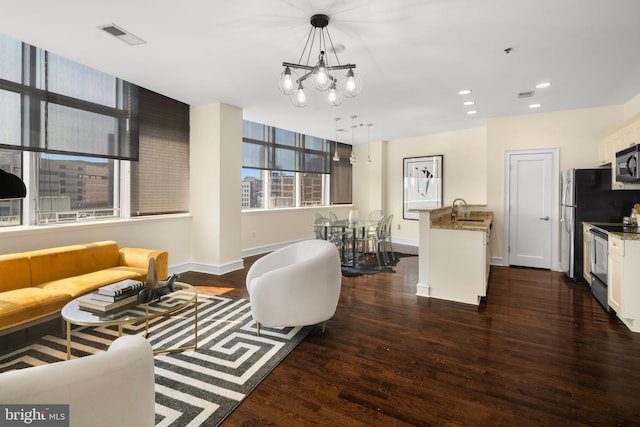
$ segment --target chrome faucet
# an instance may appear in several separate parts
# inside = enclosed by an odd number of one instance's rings
[[[467,207],[467,204],[465,200],[460,198],[458,198],[453,201],[452,205],[451,218],[454,219],[458,216],[458,209],[456,205],[457,202],[461,202],[465,205],[464,206],[465,211]]]

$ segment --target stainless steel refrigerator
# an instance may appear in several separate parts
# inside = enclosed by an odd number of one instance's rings
[[[611,190],[611,169],[605,168],[597,169],[569,169],[561,172],[561,207],[560,222],[561,226],[560,245],[560,262],[562,270],[572,279],[576,282],[586,282],[582,276],[583,266],[583,222],[603,222],[622,223],[623,216],[629,216],[634,203],[640,203],[640,190]]]

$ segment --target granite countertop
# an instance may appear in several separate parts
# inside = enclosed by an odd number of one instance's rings
[[[633,240],[640,241],[640,233],[629,233],[619,232],[607,231],[607,234],[618,238],[622,240]],[[583,224],[590,225],[621,225],[621,223],[599,222],[594,222],[584,221]]]
[[[451,217],[451,208],[443,209],[440,215],[432,216],[431,223],[431,228],[436,229],[469,230],[467,231],[489,231],[493,220],[493,213],[488,211],[467,211],[455,219]]]

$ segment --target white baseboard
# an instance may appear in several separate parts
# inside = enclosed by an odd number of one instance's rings
[[[241,252],[241,256],[244,258],[250,256],[261,255],[289,245],[295,243],[309,239],[299,239],[295,240],[289,241],[264,246],[247,249]]]
[[[492,265],[500,266],[504,266],[504,258],[502,257],[492,257],[490,263]]]
[[[235,271],[240,270],[244,268],[244,262],[242,259],[234,261],[220,265],[207,264],[201,263],[185,263],[178,265],[172,266],[168,269],[170,274],[177,273],[181,273],[187,271],[200,272],[215,275],[221,275]]]
[[[419,247],[419,241],[416,239],[412,239],[393,237],[392,235],[392,243],[402,245],[415,247]]]

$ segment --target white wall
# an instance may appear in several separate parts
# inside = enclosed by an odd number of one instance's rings
[[[502,243],[504,232],[504,157],[507,150],[529,149],[559,147],[560,157],[560,169],[597,167],[597,138],[611,128],[623,122],[623,106],[597,108],[494,118],[487,121],[487,198],[488,210],[494,211],[494,225],[492,237],[492,255],[497,258],[504,258]]]
[[[418,246],[418,220],[403,220],[403,159],[407,157],[415,157],[435,155],[443,155],[443,204],[450,204],[457,197],[463,198],[470,204],[486,205],[486,135],[485,128],[471,129],[385,142],[379,150],[371,151],[381,158],[382,164],[376,163],[380,161],[377,157],[373,157],[374,165],[359,161],[366,158],[366,152],[363,153],[363,146],[357,146],[358,163],[354,166],[354,189],[354,200],[358,206],[366,203],[357,199],[363,193],[377,199],[381,192],[385,192],[382,207],[386,214],[394,214],[393,241]],[[381,174],[383,185],[380,180],[376,174]],[[373,210],[378,206],[369,205]]]
[[[259,211],[246,211],[241,214],[241,242],[243,256],[257,254],[272,250],[285,243],[314,238],[313,224],[316,212],[326,217],[331,210],[340,218],[344,219],[348,218],[349,210],[354,208],[350,205],[340,205],[340,206],[294,209],[278,209]]]
[[[19,252],[66,245],[89,243],[104,240],[114,240],[122,247],[140,247],[169,251],[169,266],[173,267],[172,271],[183,271],[180,267],[190,261],[191,253],[189,239],[191,232],[191,218],[188,214],[139,218],[127,220],[104,221],[100,222],[26,227],[8,227],[0,230],[0,254]]]

